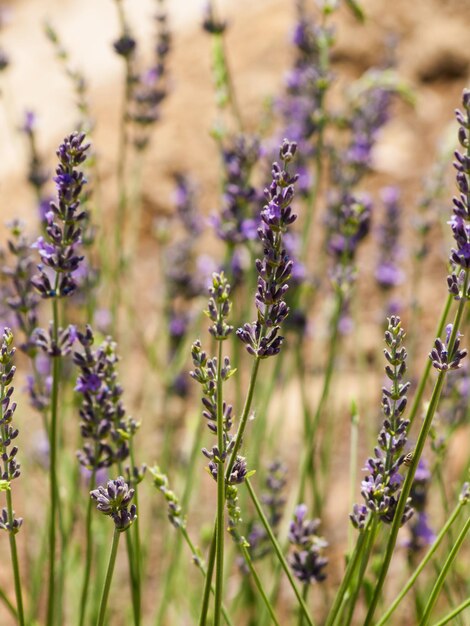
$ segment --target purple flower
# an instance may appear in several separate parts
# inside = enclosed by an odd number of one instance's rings
[[[81,420],[80,430],[84,443],[82,448],[77,454],[79,462],[83,467],[96,471],[124,461],[129,456],[129,438],[135,434],[138,424],[127,416],[121,399],[122,389],[117,380],[117,370],[118,357],[116,353],[116,345],[109,337],[96,350],[92,349],[94,338],[91,328],[87,327],[85,334],[78,333],[78,339],[84,352],[74,352],[74,362],[80,370],[75,389],[81,396],[80,416]]]
[[[384,219],[378,234],[378,241],[380,253],[379,263],[375,273],[376,280],[381,288],[385,290],[391,289],[401,283],[403,279],[403,274],[398,265],[400,226],[401,211],[399,202],[400,196],[398,189],[391,187],[382,189],[382,198],[385,208],[385,214]]]
[[[222,153],[224,172],[224,184],[222,206],[219,214],[213,216],[211,222],[218,236],[223,240],[232,244],[242,243],[253,238],[253,230],[258,226],[255,214],[258,206],[258,195],[250,180],[252,171],[260,156],[260,145],[257,138],[243,135],[234,136],[231,144],[223,148]]]
[[[135,505],[130,503],[134,495],[134,489],[130,489],[122,476],[120,476],[115,480],[110,480],[105,487],[101,486],[90,492],[91,498],[97,502],[97,509],[105,515],[109,516],[113,519],[116,529],[122,532],[127,530],[137,517]]]
[[[328,545],[326,541],[317,535],[317,530],[320,524],[320,520],[310,520],[306,519],[307,509],[306,505],[301,504],[296,507],[294,514],[294,518],[290,525],[289,529],[288,540],[295,548],[289,559],[289,563],[295,576],[302,582],[306,584],[310,584],[315,581],[319,582],[323,581],[326,577],[324,570],[329,560],[322,556],[322,551]]]
[[[464,152],[456,151],[454,165],[457,172],[456,179],[459,196],[453,198],[453,215],[450,222],[453,236],[458,247],[451,249],[450,260],[453,270],[452,274],[448,278],[448,285],[450,293],[457,299],[470,298],[470,287],[466,278],[470,269],[470,208],[469,204],[470,182],[470,155],[469,151],[470,131],[470,90],[464,89],[462,101],[464,111],[456,110],[456,117],[459,124],[458,138],[461,146],[465,149]],[[466,287],[466,293],[463,292]]]
[[[84,258],[77,253],[77,246],[81,241],[82,231],[80,225],[85,218],[85,213],[80,210],[80,195],[86,182],[83,174],[78,168],[84,161],[90,144],[84,144],[85,134],[74,133],[67,137],[57,150],[59,161],[55,178],[58,200],[50,205],[51,212],[46,215],[47,223],[44,236],[39,238],[33,246],[38,249],[42,263],[38,268],[40,273],[32,278],[32,283],[43,298],[68,296],[75,291],[77,285],[73,275]],[[52,276],[46,270],[52,271]]]
[[[405,546],[412,551],[417,552],[433,544],[436,538],[434,531],[431,528],[428,523],[428,515],[424,512],[418,512],[411,522],[409,526],[411,537],[405,542]]]
[[[372,515],[376,515],[384,522],[389,524],[393,522],[403,480],[399,471],[405,460],[404,450],[407,442],[407,432],[409,421],[402,418],[407,404],[406,394],[410,386],[410,382],[402,382],[406,371],[406,351],[402,344],[405,334],[401,326],[400,318],[392,315],[388,321],[388,327],[385,333],[385,342],[387,347],[384,352],[387,363],[384,371],[391,382],[390,388],[382,388],[382,411],[384,415],[384,421],[378,436],[378,446],[374,449],[375,456],[368,459],[365,468],[369,473],[362,481],[361,493],[367,507]],[[356,505],[349,517],[356,528],[363,529],[365,524],[364,509]],[[401,522],[403,524],[410,519],[413,513],[411,506],[407,504]]]
[[[298,175],[289,175],[288,164],[294,158],[297,146],[285,139],[280,150],[280,158],[283,163],[282,167],[275,161],[272,170],[272,182],[269,188],[265,190],[266,203],[261,213],[262,222],[258,230],[258,235],[263,245],[264,257],[256,261],[258,276],[257,291],[255,301],[258,312],[258,319],[251,324],[246,324],[237,330],[237,335],[245,345],[248,352],[260,358],[265,358],[279,353],[283,338],[278,335],[280,325],[288,315],[289,309],[284,298],[292,271],[293,261],[289,259],[283,239],[284,234],[297,217],[292,211],[291,204],[294,194],[294,185]],[[262,333],[263,328],[267,331]]]

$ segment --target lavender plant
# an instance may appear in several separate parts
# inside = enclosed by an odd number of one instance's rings
[[[23,518],[15,517],[11,489],[11,482],[20,476],[20,465],[17,460],[18,447],[11,442],[17,438],[19,431],[13,424],[13,418],[17,405],[12,399],[14,388],[12,384],[16,369],[12,362],[15,350],[13,346],[13,336],[10,329],[4,329],[0,351],[0,451],[2,460],[1,485],[0,490],[6,493],[6,508],[2,508],[0,522],[0,530],[6,531],[9,536],[10,550],[13,569],[16,600],[16,609],[19,626],[25,625],[25,618],[23,605],[22,586],[19,565],[19,560],[16,542],[16,535],[22,526]]]

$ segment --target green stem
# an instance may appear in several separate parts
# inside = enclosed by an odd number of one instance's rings
[[[406,476],[391,528],[384,559],[364,626],[370,626],[375,612],[393,554],[402,518],[412,486],[413,481],[435,413],[437,408],[447,372],[440,370],[418,438],[413,457],[412,463]],[[467,298],[461,298],[448,345],[448,353],[452,354],[455,342],[465,308]],[[468,281],[468,270],[464,282],[464,293],[466,293]]]
[[[470,516],[458,537],[442,568],[433,588],[430,595],[422,617],[419,626],[426,626],[429,621],[430,615],[438,597],[451,566],[458,553],[467,534],[470,529]]]
[[[271,603],[268,598],[262,584],[260,579],[253,565],[251,557],[248,550],[246,546],[241,543],[239,546],[243,556],[253,578],[258,591],[262,598],[264,603],[275,626],[280,626]]]
[[[322,392],[314,415],[306,444],[301,471],[301,476],[297,502],[303,502],[305,498],[306,481],[309,476],[313,479],[314,472],[313,463],[314,448],[316,444],[315,439],[320,419],[324,411],[328,399],[336,357],[338,344],[339,324],[343,303],[343,296],[340,290],[336,295],[335,308],[331,322],[332,329],[328,354],[328,359],[324,376]],[[316,502],[317,508],[322,503]]]
[[[260,357],[255,357],[253,364],[248,390],[236,437],[234,447],[228,462],[225,477],[229,477],[241,446],[246,425],[249,417],[260,361]],[[216,551],[217,522],[216,522],[212,539],[207,568],[207,574],[203,597],[203,601],[199,623],[199,626],[206,626],[208,608],[209,604],[210,588],[212,581]]]
[[[19,568],[19,563],[16,542],[16,538],[14,532],[9,532],[9,539],[11,556],[14,576],[14,583],[17,606],[17,617],[19,626],[24,626],[25,624],[23,603],[20,573]],[[8,517],[10,524],[12,524],[14,519],[12,501],[11,491],[7,490],[6,494]]]
[[[373,548],[379,525],[377,516],[374,515],[364,551],[362,551],[360,565],[357,579],[349,601],[349,606],[346,620],[342,620],[341,625],[350,626],[354,613],[354,611],[359,593],[361,588],[368,562]]]
[[[141,587],[142,569],[141,546],[140,531],[139,516],[137,516],[132,525],[133,527],[134,540],[132,543],[133,547],[134,567],[134,573],[136,589],[136,607],[135,622],[136,626],[140,625],[141,619],[141,608],[142,604],[141,599]],[[130,458],[132,468],[136,467],[135,462],[133,440],[131,439],[129,447],[130,449]],[[139,510],[138,484],[134,484],[134,502],[138,512]]]
[[[6,497],[8,521],[10,525],[9,537],[10,549],[14,579],[15,592],[17,605],[16,609],[18,624],[22,626],[25,624],[20,574],[19,569],[19,563],[15,536],[13,529],[14,516],[13,512],[12,495],[9,485],[6,491]],[[3,401],[5,397],[5,382],[0,383],[0,408],[1,438],[2,443],[1,450],[5,455],[5,459],[8,455],[5,451],[3,442],[7,441],[6,431],[6,427],[3,423]],[[8,460],[3,460],[3,472],[7,479],[10,475],[8,467]],[[6,595],[2,593],[2,597],[7,606],[11,605]]]
[[[128,109],[132,91],[132,71],[130,59],[125,57],[125,80],[121,108],[119,131],[119,141],[117,167],[118,205],[115,226],[114,277],[114,287],[111,307],[113,324],[113,328],[117,329],[121,295],[121,286],[120,275],[124,268],[124,233],[128,202],[126,179],[127,160],[129,140],[128,127]],[[127,25],[121,0],[116,0],[119,20],[122,32],[127,32]]]
[[[213,572],[215,564],[216,548],[217,524],[217,520],[215,521],[208,559],[205,583],[203,594],[203,600],[201,609],[201,613],[199,621],[199,626],[206,626],[207,620],[207,616],[209,605],[210,595],[212,587],[212,582]]]
[[[309,589],[309,585],[308,583],[304,583],[302,594],[302,598],[306,604],[308,596]],[[300,626],[304,626],[304,615],[302,611],[299,611],[299,615],[298,624]]]
[[[175,538],[174,544],[170,550],[171,558],[168,570],[164,578],[164,586],[161,595],[161,601],[156,620],[155,626],[160,626],[163,622],[170,599],[175,573],[178,572],[182,543],[182,534],[177,534]],[[196,430],[193,441],[187,471],[187,477],[181,501],[181,507],[184,511],[188,510],[191,494],[194,494],[194,481],[197,473],[194,469],[196,461],[199,457],[201,445],[201,439],[204,426],[203,422],[198,415]]]
[[[470,597],[458,606],[450,613],[443,618],[432,626],[443,626],[448,623],[452,621],[454,617],[456,617],[468,607],[470,606]]]
[[[48,585],[47,618],[46,622],[48,626],[54,626],[55,620],[55,608],[56,582],[55,578],[56,542],[56,521],[59,505],[57,473],[58,424],[58,402],[60,367],[60,357],[57,356],[53,358],[51,405],[50,440],[50,499],[51,505],[50,509],[49,546],[49,576]],[[58,302],[57,298],[53,298],[52,302],[53,310],[53,339],[56,343],[58,336]],[[59,274],[56,275],[56,292],[57,290]]]
[[[357,469],[358,447],[359,416],[356,404],[353,400],[351,408],[351,428],[350,451],[350,465],[349,469],[350,481],[350,510],[353,510],[355,500]],[[353,528],[352,524],[349,524],[348,529],[348,554],[351,555],[353,548]]]
[[[399,594],[385,613],[377,623],[376,626],[383,626],[388,620],[397,607],[414,584],[419,575],[434,554],[441,543],[444,537],[459,515],[463,505],[463,502],[459,502],[455,508],[452,514],[442,529],[432,545]]]
[[[126,548],[131,586],[131,592],[134,626],[139,626],[140,622],[140,602],[138,590],[138,585],[136,571],[134,554],[132,542],[132,537],[130,532],[126,532],[125,538],[126,540]],[[122,464],[119,464],[119,469],[120,475],[124,475],[122,468]]]
[[[236,436],[234,445],[225,474],[227,479],[230,475],[232,470],[242,443],[244,433],[250,413],[259,366],[261,358],[255,357],[253,363],[249,386],[244,406]]]
[[[218,470],[217,491],[217,522],[216,545],[216,573],[214,626],[220,626],[221,616],[221,609],[223,594],[224,563],[225,499],[225,489],[224,458],[217,459]],[[217,365],[216,401],[217,403],[217,432],[218,446],[221,456],[224,449],[223,399],[222,386],[222,348],[223,342],[219,341]]]
[[[422,399],[432,366],[431,360],[427,359],[424,371],[419,383],[408,418],[410,422],[410,429],[421,405]],[[438,323],[438,327],[435,336],[438,337],[442,336],[443,332],[448,316],[453,300],[453,296],[449,294],[445,305],[443,309]]]
[[[371,516],[370,516],[364,529],[360,531],[359,537],[352,555],[349,559],[344,575],[332,606],[328,615],[324,626],[333,626],[344,601],[361,556],[362,554],[362,550],[368,536],[372,522]]]
[[[84,625],[90,578],[91,566],[93,550],[92,541],[92,500],[89,496],[87,505],[86,524],[86,546],[85,565],[83,577],[82,589],[80,607],[79,626],[83,626]],[[94,468],[90,480],[90,488],[93,489],[95,485],[96,473],[96,468]]]
[[[245,479],[245,483],[258,515],[267,533],[279,561],[297,598],[302,611],[309,626],[315,626],[309,613],[308,608],[296,584],[287,562],[283,554],[280,546],[263,511],[260,503],[252,487],[249,479]]]
[[[97,626],[103,626],[105,619],[106,611],[110,588],[114,570],[120,536],[120,532],[116,527],[114,530],[112,546],[103,590],[98,618],[97,622]]]
[[[17,611],[5,593],[1,588],[0,591],[0,599],[5,605],[8,610],[14,619],[16,620],[18,619],[18,615]]]
[[[204,577],[207,578],[207,572],[205,567],[202,561],[199,556],[198,551],[192,541],[187,532],[186,528],[180,527],[181,533],[186,543],[190,549],[193,556],[194,561],[196,565],[201,572]],[[222,602],[222,614],[227,625],[228,626],[234,626],[229,616],[226,607]],[[215,589],[213,585],[211,585],[210,590],[215,597]]]

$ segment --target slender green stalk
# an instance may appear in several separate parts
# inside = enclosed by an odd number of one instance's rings
[[[59,505],[59,500],[57,474],[58,425],[58,403],[60,368],[60,357],[53,357],[52,382],[51,403],[50,438],[50,493],[49,544],[49,573],[48,588],[47,611],[47,626],[54,626],[55,622],[55,593],[56,577],[55,572],[56,550],[56,522]],[[53,327],[52,331],[54,341],[57,341],[58,333],[58,302],[57,298],[53,298],[52,302],[53,310]],[[59,275],[57,273],[56,280],[56,291],[57,289]]]
[[[275,614],[274,609],[268,597],[267,596],[260,579],[253,565],[252,559],[246,546],[240,543],[239,547],[252,576],[258,591],[268,611],[272,621],[276,626],[280,626],[279,622]]]
[[[438,548],[451,527],[459,515],[464,504],[461,500],[456,506],[452,514],[444,525],[436,539],[414,572],[389,608],[376,624],[376,626],[382,626],[386,623],[413,585],[423,569],[430,560]]]
[[[305,603],[307,603],[308,594],[309,590],[309,585],[308,583],[304,583],[302,594],[302,597]],[[298,625],[300,626],[304,626],[304,616],[303,612],[299,610],[299,614]]]
[[[267,533],[279,561],[297,598],[302,611],[309,626],[315,626],[309,613],[308,608],[297,586],[291,571],[280,546],[263,511],[260,503],[252,487],[249,479],[245,479],[245,483],[258,515]]]
[[[124,249],[124,238],[125,224],[127,216],[128,198],[126,175],[129,143],[128,120],[129,116],[128,110],[132,92],[132,71],[130,59],[125,57],[125,77],[121,108],[119,132],[119,141],[117,165],[118,205],[115,224],[114,277],[114,286],[111,307],[113,323],[113,327],[117,328],[121,296],[120,275],[124,269],[125,254]],[[122,33],[127,32],[127,25],[121,0],[115,0]]]
[[[207,616],[209,605],[210,595],[212,587],[212,580],[215,563],[216,549],[217,523],[217,519],[216,519],[209,552],[205,582],[203,594],[203,599],[199,621],[199,626],[206,626],[207,622]]]
[[[450,568],[462,545],[470,528],[470,517],[469,517],[457,539],[443,566],[432,590],[419,625],[420,626],[425,626],[428,624],[432,610],[436,602]]]
[[[357,471],[358,443],[359,419],[356,403],[353,400],[351,408],[351,427],[350,450],[350,464],[349,468],[350,482],[350,505],[349,509],[352,510],[354,505],[355,498]],[[349,524],[348,529],[348,554],[351,555],[353,548],[353,528],[352,524]]]
[[[115,565],[120,536],[120,532],[116,527],[114,530],[112,546],[103,590],[102,595],[99,614],[97,622],[97,626],[102,626],[105,622],[105,617],[109,594],[112,579]]]
[[[226,478],[230,475],[242,442],[243,436],[250,413],[259,366],[260,361],[260,357],[255,357],[253,363],[249,386],[235,441],[234,447],[228,462],[225,474]],[[205,626],[206,624],[210,592],[210,587],[212,580],[216,550],[217,521],[216,520],[208,561],[206,582],[203,595],[203,601],[199,623],[199,626]]]
[[[12,616],[15,620],[18,620],[18,616],[17,611],[10,600],[9,599],[6,594],[1,588],[0,590],[0,599],[8,610]]]
[[[232,470],[242,443],[244,433],[250,413],[259,366],[261,358],[255,356],[254,360],[247,394],[236,437],[235,442],[227,467],[225,474],[227,479],[230,475]]]
[[[19,562],[15,535],[13,532],[9,532],[9,539],[14,579],[14,583],[17,608],[17,617],[19,626],[24,626],[25,622],[22,593],[21,580],[19,568]],[[12,523],[14,518],[13,513],[12,498],[11,491],[7,490],[6,494],[8,517],[10,523]]]
[[[410,428],[414,421],[421,405],[423,396],[432,366],[430,359],[427,359],[424,371],[417,388],[413,402],[408,417],[410,424]],[[438,337],[442,336],[453,300],[453,295],[449,294],[439,320],[435,336]]]
[[[432,626],[444,626],[450,622],[461,613],[468,607],[470,606],[470,597],[469,597],[452,611],[438,622],[437,622]]]
[[[171,592],[175,575],[178,572],[181,553],[183,533],[178,533],[175,538],[175,541],[169,552],[171,556],[169,567],[164,578],[164,586],[161,595],[161,601],[156,620],[155,625],[160,626],[163,622],[169,602],[171,598]],[[194,481],[197,474],[194,470],[195,463],[200,454],[201,440],[204,425],[198,415],[196,431],[192,445],[183,494],[181,500],[181,507],[184,511],[188,510],[191,494],[194,493]],[[203,573],[205,574],[205,567]]]
[[[11,530],[8,532],[9,536],[10,549],[14,578],[15,593],[17,606],[16,612],[19,626],[24,626],[25,624],[20,573],[19,570],[19,563],[17,550],[15,533]],[[12,530],[14,519],[12,497],[10,486],[6,490],[6,497],[8,520]],[[3,420],[3,401],[5,397],[5,383],[0,384],[0,421]],[[6,431],[6,426],[2,424],[1,429],[1,437],[3,443],[7,440]],[[9,477],[8,466],[8,461],[4,459],[3,464],[4,474]],[[2,597],[7,606],[10,604],[6,595],[2,593]],[[6,459],[9,454],[5,454]]]
[[[319,122],[318,135],[315,153],[315,184],[312,192],[310,195],[309,202],[306,213],[306,219],[303,230],[302,235],[301,258],[305,260],[310,241],[310,232],[316,210],[317,200],[319,196],[321,181],[323,173],[324,158],[325,130],[327,118],[325,108],[325,102],[326,90],[322,89],[319,94],[317,113]],[[328,37],[322,36],[319,40],[319,70],[322,75],[327,75],[329,68],[329,48]],[[322,27],[325,28],[326,14],[322,13]]]
[[[384,558],[364,626],[371,626],[374,615],[387,574],[394,551],[402,518],[411,489],[413,481],[438,404],[446,376],[446,371],[440,371],[428,407],[417,441],[413,456],[412,462],[405,479],[399,501],[396,509]],[[452,353],[462,319],[466,304],[466,298],[464,297],[460,300],[448,344],[448,353]],[[468,282],[469,273],[467,270],[462,293],[466,293]]]
[[[364,529],[360,533],[353,553],[349,559],[344,575],[332,606],[328,615],[324,626],[333,626],[340,611],[349,589],[350,584],[356,571],[358,565],[362,554],[362,550],[368,536],[372,521],[370,516],[369,519]]]
[[[135,617],[135,622],[136,626],[140,624],[141,620],[141,606],[142,608],[141,593],[142,563],[139,516],[137,516],[132,525],[132,531],[134,536],[132,542],[134,562],[134,571],[136,590],[136,607],[137,611]],[[131,464],[132,468],[136,467],[134,455],[134,448],[132,437],[129,444]],[[139,509],[138,484],[134,484],[134,503],[138,511]]]
[[[347,616],[345,620],[341,620],[341,624],[345,626],[349,626],[352,620],[358,596],[361,589],[366,570],[372,551],[379,526],[379,521],[376,515],[373,515],[372,523],[365,547],[362,552],[358,574],[354,587],[350,596]],[[341,611],[339,615],[341,616]]]
[[[139,626],[140,622],[140,602],[136,570],[132,536],[130,532],[125,532],[126,548],[131,586],[131,593],[133,612],[134,626]],[[122,464],[119,464],[119,469],[120,475],[124,475],[122,468]]]
[[[186,528],[180,526],[181,535],[190,549],[193,556],[194,561],[196,565],[201,572],[204,577],[207,578],[207,571],[204,564],[200,558],[198,551],[192,541],[187,532]],[[228,626],[234,626],[230,618],[224,603],[222,603],[222,615],[227,625]],[[210,588],[212,594],[215,596],[215,589],[212,584]]]
[[[86,534],[86,539],[85,566],[83,576],[81,599],[80,603],[79,626],[84,626],[88,596],[93,549],[92,542],[92,500],[89,496],[87,505],[86,522],[85,532]],[[95,485],[96,471],[94,467],[90,481],[90,488],[93,489]]]
[[[307,480],[310,477],[313,481],[314,471],[313,463],[314,449],[316,442],[316,435],[320,419],[324,411],[329,395],[331,383],[336,357],[338,345],[339,325],[343,303],[343,295],[339,290],[336,295],[335,307],[331,323],[331,332],[327,363],[323,383],[321,395],[312,422],[305,448],[301,470],[300,484],[297,498],[297,502],[303,502],[305,498],[305,492]],[[321,506],[321,502],[317,502],[316,507]]]
[[[217,523],[216,546],[216,573],[214,626],[220,626],[221,616],[221,608],[223,596],[224,560],[225,502],[225,489],[224,458],[217,459],[218,470],[217,491]],[[223,342],[219,341],[217,365],[217,389],[216,393],[217,409],[217,431],[218,447],[221,454],[224,449],[223,399],[222,382],[222,348]]]

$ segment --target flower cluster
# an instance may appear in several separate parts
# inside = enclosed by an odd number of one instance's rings
[[[266,477],[265,490],[261,495],[261,500],[264,504],[267,510],[267,518],[274,533],[277,533],[281,520],[286,500],[283,494],[283,491],[286,485],[286,479],[287,467],[280,461],[274,461],[268,467],[268,472]],[[256,521],[250,526],[248,536],[249,550],[252,560],[257,560],[262,558],[271,551],[271,544],[268,536],[264,528],[260,523]]]
[[[265,358],[278,354],[281,348],[283,338],[278,335],[280,325],[287,316],[289,311],[284,299],[293,265],[286,252],[283,240],[283,235],[291,224],[297,219],[290,207],[294,196],[294,184],[298,178],[298,174],[290,175],[287,168],[297,149],[296,143],[285,139],[280,150],[280,156],[283,166],[275,162],[272,168],[272,182],[269,188],[265,190],[266,203],[261,213],[262,224],[257,233],[263,245],[263,260],[257,259],[256,264],[258,275],[257,293],[255,299],[259,317],[255,322],[246,324],[237,330],[237,335],[245,345],[248,352],[259,358]]]
[[[226,490],[226,501],[228,516],[228,525],[227,529],[236,544],[249,548],[249,544],[245,537],[241,535],[238,529],[242,521],[241,514],[241,510],[238,504],[238,488],[232,484],[228,484]]]
[[[155,466],[149,469],[149,470],[153,477],[154,486],[160,490],[168,504],[168,517],[171,524],[177,528],[185,528],[186,524],[186,519],[182,512],[178,497],[175,494],[169,487],[169,482],[167,476],[162,472],[158,466]]]
[[[128,100],[128,109],[126,113],[126,120],[133,123],[135,135],[133,139],[133,143],[137,150],[144,150],[148,146],[150,139],[150,130],[160,116],[160,108],[161,104],[168,94],[167,75],[167,57],[171,48],[171,36],[168,26],[167,13],[161,7],[155,17],[156,25],[156,40],[153,47],[154,57],[152,65],[143,71],[139,71],[137,61],[137,42],[131,33],[128,25],[123,17],[123,32],[113,45],[115,52],[124,59],[126,65]],[[160,4],[164,3],[160,0]]]
[[[139,425],[126,415],[121,398],[123,390],[117,380],[117,363],[116,344],[109,339],[105,340],[96,350],[92,349],[94,338],[91,328],[87,327],[85,334],[78,333],[78,339],[83,348],[83,353],[75,352],[73,358],[80,371],[75,389],[82,397],[80,412],[81,422],[81,434],[85,441],[83,447],[77,454],[80,464],[90,470],[97,470],[121,462],[129,456],[129,438],[135,434]]]
[[[380,257],[378,265],[375,272],[375,277],[380,287],[385,290],[391,289],[399,284],[402,280],[403,276],[398,264],[400,225],[400,200],[398,188],[389,187],[382,190],[382,199],[385,209],[385,216],[379,232],[379,241]]]
[[[67,356],[71,351],[75,341],[77,338],[77,328],[73,325],[69,325],[66,329],[59,328],[56,335],[54,332],[53,324],[50,322],[49,332],[37,327],[33,333],[32,338],[34,345],[44,352],[47,355],[52,358],[57,358]]]
[[[29,146],[29,162],[28,181],[34,189],[37,197],[40,202],[44,197],[44,189],[49,177],[49,173],[44,165],[43,160],[37,148],[36,129],[36,114],[32,111],[26,111],[23,124],[20,129],[27,137]]]
[[[354,195],[348,192],[339,195],[331,194],[326,222],[327,230],[327,245],[328,251],[333,258],[332,279],[335,289],[343,294],[343,310],[347,310],[349,294],[356,278],[355,261],[359,245],[368,234],[370,229],[371,215],[372,206],[369,197],[365,195]]]
[[[317,531],[320,524],[320,520],[306,520],[307,508],[305,504],[301,504],[296,507],[289,529],[288,539],[294,549],[289,559],[289,562],[295,576],[304,584],[310,584],[315,581],[320,582],[326,578],[326,573],[323,571],[329,560],[322,556],[322,551],[328,545],[326,541],[317,535]]]
[[[375,449],[375,456],[368,459],[366,469],[370,472],[362,482],[361,493],[367,506],[355,506],[350,518],[354,526],[360,529],[364,528],[368,510],[377,515],[382,522],[389,523],[393,521],[403,479],[399,472],[407,457],[403,452],[407,442],[407,429],[410,422],[402,418],[407,404],[406,394],[410,386],[410,382],[402,382],[406,371],[406,351],[402,344],[405,333],[401,326],[401,319],[396,316],[391,316],[388,321],[388,327],[385,333],[386,348],[384,352],[387,362],[385,372],[391,383],[390,388],[382,388],[382,408],[384,419],[378,438],[378,445]],[[413,515],[413,509],[407,504],[401,521],[402,525]]]
[[[411,520],[409,525],[410,537],[406,545],[410,551],[416,552],[433,543],[436,537],[429,525],[426,510],[428,490],[431,478],[431,474],[424,460],[420,459],[410,493],[412,506],[416,513]]]
[[[231,366],[229,357],[225,357],[220,369],[217,357],[208,358],[206,353],[202,350],[200,341],[195,341],[192,347],[192,358],[195,369],[189,373],[192,378],[202,385],[203,394],[202,401],[204,407],[203,415],[207,421],[208,428],[218,436],[217,421],[217,390],[218,382],[225,383],[236,371]],[[213,273],[212,285],[209,289],[210,297],[206,313],[213,323],[209,330],[217,341],[224,341],[232,331],[232,327],[226,321],[231,309],[231,303],[229,299],[230,289],[227,279],[223,273],[219,274]],[[235,440],[230,433],[233,423],[233,406],[223,401],[222,406],[222,421],[223,425],[222,442],[222,450],[219,445],[214,445],[210,451],[203,447],[202,453],[209,459],[208,471],[217,482],[218,475],[218,464],[223,463],[234,448]],[[238,484],[244,481],[247,475],[247,465],[244,457],[237,456],[231,468],[230,474],[227,478],[227,484]]]
[[[129,505],[134,495],[134,489],[130,489],[122,476],[116,479],[108,481],[107,486],[100,486],[96,489],[90,492],[91,498],[97,502],[97,510],[113,519],[116,529],[121,532],[127,530],[137,517],[136,508],[135,504]]]
[[[11,330],[7,328],[3,333],[0,349],[0,454],[2,465],[2,470],[0,475],[2,490],[10,488],[10,482],[20,476],[20,465],[16,459],[18,450],[17,446],[12,444],[19,434],[18,429],[11,425],[17,404],[11,400],[14,390],[12,383],[16,369],[13,363],[13,358],[15,351],[13,345],[13,336]],[[16,534],[22,523],[22,519],[11,517],[6,509],[2,509],[0,520],[0,529]]]
[[[49,211],[46,216],[47,223],[44,236],[40,237],[34,245],[38,250],[41,258],[41,263],[38,267],[40,273],[32,278],[32,283],[43,298],[49,298],[67,296],[73,293],[77,286],[73,274],[77,269],[84,258],[77,253],[77,248],[81,241],[81,223],[85,218],[85,212],[80,209],[80,196],[86,181],[83,174],[78,168],[85,160],[89,144],[85,144],[85,135],[81,133],[74,133],[64,139],[57,152],[59,162],[54,180],[56,184],[58,198],[57,202],[51,202]]]
[[[20,221],[16,220],[10,224],[11,238],[8,242],[8,249],[15,259],[14,267],[3,266],[0,271],[8,277],[11,287],[11,294],[6,301],[14,314],[17,327],[21,329],[24,339],[20,347],[28,356],[33,357],[36,351],[32,336],[34,330],[37,326],[38,320],[37,310],[39,299],[35,291],[30,288],[34,262],[31,255],[30,243],[24,233],[24,226]]]
[[[456,110],[456,116],[459,126],[458,138],[461,146],[465,149],[465,153],[455,152],[456,160],[453,165],[457,171],[456,180],[459,191],[459,197],[453,197],[453,215],[450,222],[453,235],[457,248],[451,250],[450,261],[454,270],[448,278],[449,291],[453,294],[456,299],[470,298],[470,289],[468,275],[470,268],[470,89],[464,89],[462,102],[464,111]]]
[[[205,6],[204,10],[204,14],[202,26],[205,31],[211,34],[215,34],[219,35],[223,33],[227,27],[227,23],[225,21],[218,19],[215,15],[214,7],[212,2],[208,1]]]
[[[460,333],[457,334],[450,355],[449,352],[449,343],[452,333],[452,324],[449,324],[446,328],[446,338],[444,343],[439,337],[435,341],[434,348],[430,351],[429,358],[431,359],[433,367],[439,371],[445,371],[458,369],[462,367],[462,361],[468,353],[466,349],[460,350]]]
[[[218,236],[223,240],[232,244],[242,243],[256,238],[257,230],[257,223],[255,219],[255,210],[259,199],[257,191],[250,182],[251,173],[260,156],[260,145],[257,138],[240,135],[234,137],[232,144],[222,150],[222,158],[224,169],[224,185],[221,214],[212,217],[212,223]]]
[[[309,161],[316,155],[317,143],[313,138],[325,123],[325,113],[323,109],[325,94],[331,83],[331,74],[325,66],[323,60],[327,55],[327,50],[332,46],[334,38],[333,30],[324,25],[316,24],[306,12],[303,3],[297,3],[298,17],[292,39],[295,49],[294,65],[287,75],[285,83],[285,94],[274,103],[275,111],[281,116],[282,133],[297,143],[299,150],[297,169],[299,176],[298,192],[306,195],[310,190],[312,182],[309,172]]]

